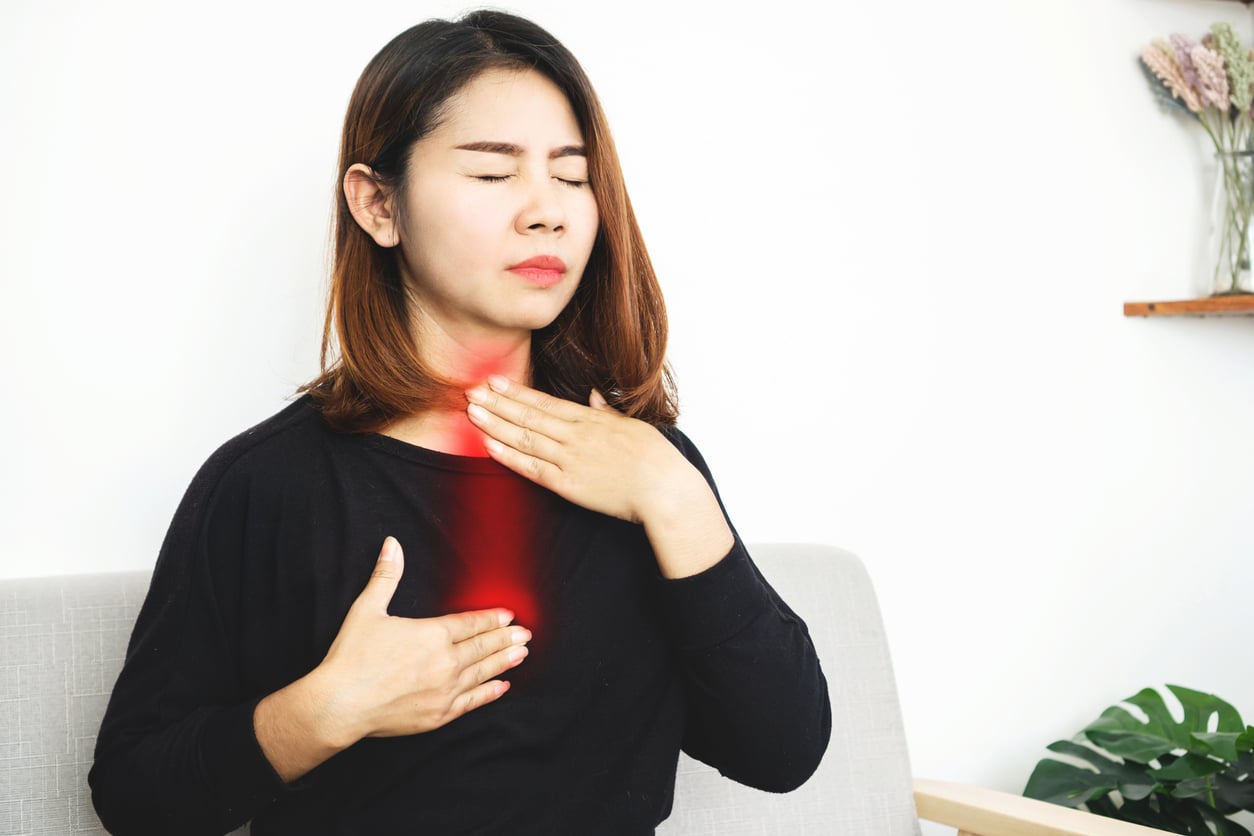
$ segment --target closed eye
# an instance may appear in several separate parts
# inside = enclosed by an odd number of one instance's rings
[[[481,182],[490,183],[497,183],[504,182],[512,178],[514,175],[471,175],[473,179]],[[563,184],[573,188],[582,188],[589,185],[588,180],[581,180],[558,177],[552,178]]]

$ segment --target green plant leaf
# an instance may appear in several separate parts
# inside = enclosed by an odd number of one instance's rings
[[[1201,692],[1168,683],[1167,688],[1180,701],[1184,716],[1182,726],[1197,732],[1208,732],[1211,715],[1216,715],[1218,725],[1214,731],[1228,733],[1241,733],[1246,729],[1238,711],[1232,705],[1212,694]]]
[[[1171,797],[1178,799],[1201,799],[1202,803],[1208,803],[1209,796],[1214,790],[1213,784],[1208,777],[1184,780],[1176,783],[1170,792]]]
[[[1117,790],[1126,798],[1137,800],[1147,797],[1159,784],[1150,776],[1148,768],[1140,764],[1120,762],[1092,748],[1073,741],[1057,741],[1047,746],[1048,750],[1084,761],[1089,764],[1097,771],[1115,782]]]
[[[1211,754],[1229,762],[1235,762],[1239,756],[1237,744],[1240,735],[1236,733],[1218,732],[1201,732],[1192,736],[1208,749]]]
[[[1251,836],[1249,830],[1236,822],[1222,815],[1213,809],[1205,806],[1197,806],[1197,811],[1205,820],[1214,825],[1217,836]]]
[[[1175,782],[1206,777],[1222,771],[1229,765],[1225,762],[1202,756],[1188,753],[1162,768],[1149,770],[1149,774],[1160,782]]]
[[[1164,810],[1152,799],[1137,801],[1126,801],[1121,805],[1116,805],[1109,796],[1086,805],[1091,813],[1180,834],[1189,834],[1193,833],[1186,821]]]
[[[1047,758],[1039,761],[1029,778],[1023,794],[1027,797],[1075,808],[1106,795],[1117,788],[1118,782],[1111,776],[1102,774],[1053,759]]]
[[[1246,727],[1236,709],[1216,696],[1170,684],[1166,687],[1180,701],[1182,720],[1176,722],[1159,691],[1147,688],[1105,711],[1070,741],[1057,741],[1048,746],[1049,751],[1074,762],[1069,763],[1050,758],[1039,761],[1023,795],[1073,807],[1085,807],[1095,813],[1190,836],[1254,836],[1248,829],[1226,817],[1240,810],[1254,810],[1254,726]]]
[[[1160,693],[1148,687],[1123,701],[1140,709],[1147,718],[1143,721],[1121,706],[1112,706],[1081,732],[1085,737],[1112,753],[1139,763],[1146,763],[1179,749],[1199,755],[1210,754],[1209,746],[1193,735],[1210,732],[1209,721],[1213,715],[1217,717],[1217,732],[1241,732],[1243,727],[1239,715],[1232,706],[1213,695],[1168,684],[1168,688],[1180,700],[1183,710],[1183,721],[1175,722]]]
[[[1163,799],[1163,808],[1169,811],[1174,820],[1181,821],[1186,825],[1188,833],[1197,836],[1205,836],[1212,833],[1207,821],[1216,820],[1227,821],[1208,807],[1195,801],[1174,801]]]
[[[1254,780],[1247,769],[1232,774],[1234,770],[1230,770],[1214,776],[1214,791],[1218,806],[1222,803],[1221,812],[1226,807],[1228,812],[1254,809]]]

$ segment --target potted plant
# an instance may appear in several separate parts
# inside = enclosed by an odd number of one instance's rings
[[[1056,756],[1040,760],[1028,781],[1023,795],[1177,833],[1202,836],[1250,836],[1250,830],[1228,817],[1241,810],[1254,810],[1254,727],[1246,727],[1235,707],[1213,695],[1174,685],[1166,686],[1182,707],[1182,719],[1177,721],[1159,692],[1149,687],[1109,708],[1070,740],[1055,741],[1046,748]]]

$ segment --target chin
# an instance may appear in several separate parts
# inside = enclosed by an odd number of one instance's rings
[[[529,319],[519,324],[519,327],[533,332],[542,330],[548,328],[557,319],[557,314],[546,317]]]
[[[569,302],[569,300],[560,307],[547,306],[544,310],[527,311],[518,316],[518,325],[532,331],[542,330],[553,324]]]

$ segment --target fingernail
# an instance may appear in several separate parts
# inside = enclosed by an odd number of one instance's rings
[[[385,538],[380,557],[380,561],[389,562],[396,560],[396,551],[399,546],[398,541],[393,537],[389,535]]]
[[[476,387],[467,391],[466,394],[467,399],[472,403],[479,404],[486,402],[487,398],[487,394],[482,387]]]
[[[519,628],[511,631],[510,638],[511,642],[515,644],[521,644],[530,640],[532,636],[531,632],[525,628]]]
[[[470,418],[477,422],[485,421],[489,416],[488,412],[482,407],[475,403],[472,403],[467,407],[467,411]]]
[[[517,646],[510,649],[507,655],[508,660],[513,663],[516,663],[520,661],[528,655],[528,648],[524,646]]]
[[[509,382],[507,378],[499,375],[490,375],[487,380],[489,386],[494,390],[500,392],[506,392],[509,386]]]
[[[500,610],[498,613],[498,618],[500,626],[505,626],[512,622],[514,618],[514,614],[510,611],[506,610]]]

